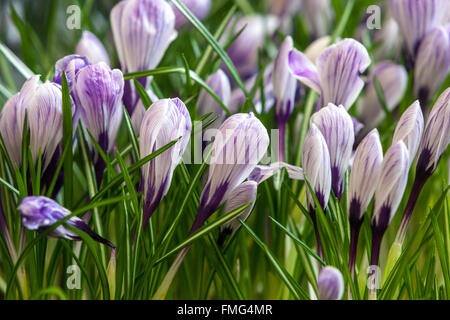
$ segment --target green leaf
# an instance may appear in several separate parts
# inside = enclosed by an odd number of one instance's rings
[[[65,73],[63,70],[61,88],[62,86],[62,97],[63,127],[63,148],[66,148],[66,146],[70,145],[67,150],[64,160],[64,167],[63,171],[64,179],[64,204],[66,208],[71,209],[72,207],[73,183],[73,156],[72,152],[73,138],[73,123],[72,116],[71,99],[70,95],[67,81]]]
[[[19,73],[26,79],[28,79],[34,75],[34,73],[5,45],[0,40],[0,51],[4,56]]]

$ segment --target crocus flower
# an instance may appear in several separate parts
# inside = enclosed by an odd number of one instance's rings
[[[124,84],[123,76],[121,71],[117,69],[111,70],[106,63],[102,62],[97,64],[87,66],[79,71],[76,75],[74,87],[74,94],[76,103],[80,111],[81,119],[85,127],[92,135],[104,152],[107,153],[112,151],[121,122],[123,113],[122,106],[122,100]],[[95,153],[94,163],[96,174],[97,184],[100,185],[102,175],[106,165],[94,147]]]
[[[73,86],[75,79],[75,77],[79,70],[91,64],[91,63],[86,56],[76,54],[72,54],[74,55],[69,55],[62,58],[56,62],[55,67],[55,74],[53,80],[57,84],[61,85],[62,79],[62,75],[63,71],[65,72],[68,85],[69,89],[72,93]]]
[[[340,271],[336,268],[329,266],[325,266],[320,272],[318,279],[317,285],[318,291],[318,295],[320,300],[340,300],[342,297],[344,289],[344,282],[343,277]]]
[[[414,62],[418,47],[425,36],[427,32],[440,25],[444,22],[444,17],[447,9],[448,1],[446,0],[390,0],[390,6],[392,14],[398,24],[405,41],[406,47],[409,55]]]
[[[285,135],[285,128],[289,118],[292,113],[294,107],[297,83],[296,79],[289,71],[288,57],[290,52],[293,48],[293,40],[289,35],[282,43],[275,60],[273,71],[273,90],[276,103],[275,108],[275,117],[278,125],[279,133],[279,157],[282,162],[284,159]]]
[[[353,39],[344,39],[335,44],[328,47],[317,59],[315,64],[307,58],[305,54],[295,49],[290,52],[289,57],[289,65],[292,73],[303,83],[320,94],[322,101],[322,106],[332,102],[337,105],[342,105],[348,110],[356,100],[364,85],[364,81],[360,78],[360,74],[366,70],[370,63],[370,59],[366,48],[360,43]]]
[[[434,106],[431,112],[426,125],[422,141],[419,149],[416,170],[416,174],[412,189],[403,215],[401,225],[397,237],[398,242],[402,243],[406,234],[406,230],[408,225],[417,200],[424,185],[436,168],[442,155],[450,143],[450,88],[447,88],[439,97]]]
[[[221,204],[228,198],[230,193],[247,178],[262,158],[267,150],[269,143],[269,137],[266,129],[260,121],[251,113],[247,114],[239,113],[230,117],[223,123],[215,137],[212,147],[212,156],[208,173],[208,178],[202,192],[197,215],[191,230],[193,232],[203,225],[207,218],[216,211]]]
[[[71,214],[69,210],[63,207],[53,200],[43,196],[29,196],[24,198],[18,208],[22,218],[22,223],[27,229],[42,232],[60,220]],[[93,232],[86,222],[79,218],[74,216],[67,220],[65,223],[89,235],[93,239],[110,247],[115,249],[114,244]],[[58,238],[63,238],[71,240],[81,240],[81,238],[73,231],[62,224],[48,234],[48,236]]]
[[[406,70],[403,66],[387,61],[383,61],[374,66],[370,72],[369,79],[364,96],[360,100],[358,107],[358,119],[364,123],[366,132],[377,126],[385,116],[385,112],[379,99],[374,81],[375,77],[378,81],[382,90],[387,109],[391,112],[398,105],[406,92],[408,77]]]
[[[214,112],[212,116],[220,116],[212,125],[213,128],[218,128],[223,121],[226,115],[225,111],[223,109],[219,104],[206,90],[202,89],[199,95],[197,103],[197,107],[198,115],[202,116],[210,112]],[[219,98],[225,106],[228,106],[231,98],[231,87],[230,82],[226,74],[220,68],[217,72],[207,78],[206,82],[212,90]]]
[[[36,75],[27,80],[22,87],[19,93],[13,96],[7,101],[0,114],[0,131],[8,154],[12,162],[20,166],[22,162],[22,138],[25,113],[27,114],[28,125],[30,132],[30,142],[31,154],[35,163],[37,163],[40,149],[42,157],[42,167],[44,171],[49,165],[62,139],[62,94],[60,86],[54,83],[49,82],[41,83],[39,79],[40,75]]]
[[[349,162],[351,157],[354,140],[354,127],[352,119],[343,106],[336,106],[330,103],[327,107],[322,108],[311,117],[311,122],[314,123],[321,132],[327,144],[331,162],[332,188],[337,198],[340,199],[343,194],[345,173],[349,166]]]
[[[173,99],[162,99],[152,104],[145,113],[140,130],[140,154],[142,158],[152,153],[179,138],[181,139],[173,146],[141,167],[142,176],[141,185],[144,196],[144,212],[143,227],[145,228],[151,216],[162,199],[166,194],[170,186],[174,170],[181,160],[183,154],[189,141],[192,127],[190,115],[184,103],[180,99],[177,98]]]
[[[349,266],[352,273],[353,273],[356,256],[358,238],[361,225],[363,221],[364,214],[374,194],[380,171],[383,158],[383,152],[378,131],[374,128],[360,143],[356,150],[352,167],[350,174],[348,192],[349,216],[349,221],[351,229],[350,257]]]
[[[402,115],[400,119],[397,124],[394,134],[393,139],[393,144],[401,140],[404,142],[409,152],[409,156],[410,164],[412,163],[415,157],[422,137],[424,124],[424,120],[419,101],[415,101]]]
[[[231,116],[221,125],[213,143],[211,153],[211,157],[207,181],[200,197],[199,205],[196,217],[189,233],[191,234],[200,228],[204,223],[219,207],[223,203],[229,199],[234,190],[244,182],[262,158],[266,152],[269,144],[269,137],[266,129],[262,123],[251,113],[246,114],[242,113],[238,113]],[[182,262],[190,249],[189,245],[180,252],[167,273],[161,285],[156,292],[153,299],[162,299],[171,283]]]
[[[258,184],[254,181],[245,181],[233,190],[230,194],[228,199],[225,203],[223,212],[226,214],[246,204],[250,203],[252,204],[243,211],[235,218],[231,220],[224,224],[220,227],[219,244],[222,244],[226,237],[226,236],[230,235],[236,231],[241,225],[238,219],[245,221],[250,214],[256,201],[257,189]]]
[[[262,46],[266,37],[267,36],[271,36],[275,31],[279,24],[277,17],[271,16],[252,15],[250,16],[236,17],[237,21],[234,28],[234,34],[237,34],[242,28],[246,27],[232,44],[227,51],[229,56],[236,67],[241,77],[246,78],[250,77],[258,68],[258,51]],[[230,35],[231,38],[234,35]]]
[[[380,173],[375,192],[374,201],[374,209],[371,223],[372,229],[372,242],[371,265],[378,265],[378,259],[382,238],[388,226],[395,214],[403,196],[408,178],[409,164],[409,152],[403,141],[399,141],[391,146],[387,151],[383,160]]]
[[[110,61],[107,53],[103,45],[99,39],[92,33],[88,31],[83,31],[82,36],[76,47],[75,52],[78,55],[87,57],[90,62],[94,64],[101,62],[104,62],[109,65]]]
[[[211,0],[180,0],[199,20],[203,20],[206,17],[210,10],[211,4]],[[176,7],[172,2],[171,4],[172,8],[175,14],[175,25],[176,29],[181,28],[187,21],[185,17]]]
[[[374,32],[373,41],[378,45],[374,51],[374,55],[377,60],[381,60],[394,57],[399,50],[399,46],[398,44],[400,40],[399,27],[396,21],[391,17],[384,22],[382,28]]]
[[[332,6],[329,0],[303,0],[302,7],[302,11],[306,20],[307,20],[311,35],[313,39],[323,36],[327,34],[330,27],[333,16]]]
[[[304,141],[302,152],[302,164],[304,172],[315,194],[320,205],[325,212],[327,206],[331,188],[331,176],[330,157],[327,144],[321,132],[314,123],[311,123],[310,127]],[[323,254],[315,213],[315,204],[313,197],[310,193],[309,188],[307,188],[307,197],[309,210],[314,226],[319,254]]]
[[[125,73],[141,71],[155,68],[161,60],[170,44],[176,38],[175,23],[175,15],[170,5],[165,0],[128,0],[120,2],[112,9],[110,18],[115,45],[118,53],[122,71]],[[129,114],[132,115],[139,97],[132,81],[126,81],[124,89],[124,103]],[[140,78],[139,80],[145,89],[149,83],[148,78]]]
[[[449,74],[450,66],[450,36],[445,27],[441,27],[432,30],[427,33],[420,45],[417,52],[417,57],[415,65],[414,80],[414,95],[420,100],[423,108],[428,108],[428,103],[437,91],[442,83]]]

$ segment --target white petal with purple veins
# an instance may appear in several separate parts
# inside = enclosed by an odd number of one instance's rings
[[[107,53],[103,45],[99,39],[92,33],[88,31],[83,31],[82,36],[75,49],[76,54],[87,57],[91,63],[95,64],[99,62],[104,62],[107,64],[111,64]]]

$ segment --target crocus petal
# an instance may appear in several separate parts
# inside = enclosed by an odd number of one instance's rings
[[[124,86],[124,82],[122,72],[117,69],[111,70],[105,62],[100,63],[88,66],[80,70],[77,74],[75,84],[75,99],[80,109],[81,118],[83,123],[100,145],[105,152],[110,152],[117,135],[121,122],[123,113],[122,106],[122,99]]]
[[[77,55],[69,55],[62,58],[56,62],[55,67],[55,73],[53,81],[61,85],[63,71],[65,72],[68,85],[71,90],[75,81],[75,77],[79,70],[91,64],[87,57],[81,55],[75,54]]]
[[[414,57],[421,41],[427,33],[427,32],[443,23],[447,8],[448,2],[447,0],[390,0],[390,6],[393,16],[397,22],[404,38],[410,55]]]
[[[411,164],[415,157],[422,137],[424,124],[424,120],[419,101],[415,101],[402,115],[396,127],[393,138],[393,144],[401,140],[404,142],[409,152],[409,158]]]
[[[159,203],[168,191],[171,182],[174,169],[179,163],[189,141],[192,125],[189,113],[183,102],[179,98],[174,99],[162,99],[152,104],[145,113],[140,130],[140,154],[142,158],[152,153],[179,138],[181,139],[177,143],[167,150],[141,167],[142,177],[142,185],[144,196],[144,229],[148,220]]]
[[[199,20],[203,20],[209,12],[211,5],[211,0],[180,0]],[[172,8],[175,14],[175,27],[178,29],[182,27],[187,21],[184,15],[171,3]]]
[[[90,62],[94,64],[101,62],[104,62],[109,65],[110,61],[107,53],[103,45],[99,39],[92,33],[88,31],[83,31],[82,36],[75,49],[76,54],[87,57]]]
[[[274,63],[273,75],[272,79],[273,81],[273,90],[276,101],[275,114],[278,123],[286,123],[293,110],[296,91],[297,81],[293,75],[289,71],[289,54],[293,47],[293,40],[289,35],[282,43]]]
[[[224,208],[224,214],[230,213],[232,211],[246,204],[251,203],[251,205],[235,218],[222,225],[220,228],[221,232],[223,232],[227,234],[231,234],[237,230],[241,225],[238,219],[245,221],[248,217],[252,210],[256,200],[257,190],[257,183],[253,181],[246,181],[241,184],[232,191],[229,196],[225,203]]]
[[[22,142],[23,126],[25,115],[25,107],[20,102],[20,92],[8,99],[8,100],[2,109],[0,116],[0,132],[9,157],[12,163],[20,165],[22,160]]]
[[[370,57],[365,47],[360,43],[353,39],[344,39],[326,49],[317,59],[317,67],[320,85],[322,90],[322,96],[323,104],[333,103],[337,105],[342,105],[348,110],[353,104],[364,86],[364,82],[360,77],[360,73],[364,72],[370,64]]]
[[[295,49],[293,49],[289,54],[288,61],[290,70],[297,79],[312,89],[321,94],[321,89],[320,85],[318,72],[315,64],[308,59],[305,54]]]
[[[372,219],[372,226],[375,230],[384,231],[387,227],[394,216],[397,210],[403,196],[408,178],[409,164],[409,152],[403,141],[399,141],[391,146],[387,151],[383,160],[380,173],[375,192],[374,209]]]
[[[418,49],[414,75],[414,92],[416,97],[420,100],[424,107],[426,107],[429,101],[434,95],[449,73],[450,67],[450,41],[448,32],[443,26],[432,30],[425,36]]]
[[[345,173],[348,168],[354,141],[354,132],[352,119],[343,106],[338,107],[330,103],[327,107],[322,108],[311,117],[311,122],[314,123],[321,132],[327,144],[331,161],[332,183],[333,190],[336,196],[340,199],[343,192]]]
[[[56,223],[60,220],[71,214],[69,210],[63,207],[53,200],[42,196],[30,196],[24,198],[18,208],[22,218],[22,222],[25,227],[30,230],[35,230],[39,232],[45,231],[49,227]],[[90,228],[84,221],[77,217],[71,217],[66,223],[86,233],[95,240],[114,248],[116,247],[107,240],[101,237],[90,229]],[[49,237],[63,238],[71,240],[81,240],[81,238],[74,232],[62,224],[48,234]]]
[[[318,279],[317,285],[318,291],[318,295],[320,300],[340,300],[343,294],[344,288],[344,282],[343,277],[340,271],[336,268],[329,266],[325,266],[320,272]]]
[[[331,188],[331,176],[330,157],[327,144],[321,132],[313,122],[311,124],[303,144],[302,155],[302,163],[304,172],[311,186],[314,191],[319,202],[323,209],[325,209],[327,205]],[[315,208],[313,197],[311,196],[308,187],[307,191],[308,199],[308,203],[311,208]]]
[[[365,125],[368,130],[370,130],[378,125],[384,117],[385,114],[376,90],[374,80],[375,76],[381,87],[386,104],[387,109],[391,111],[397,106],[403,97],[406,91],[408,80],[408,76],[406,70],[403,66],[387,61],[383,61],[374,66],[370,73],[370,80],[367,86],[366,93],[360,100],[358,108],[358,117]]]
[[[299,167],[295,166],[282,162],[276,162],[269,165],[257,165],[250,175],[248,179],[256,182],[259,184],[266,180],[270,178],[282,169],[286,169],[287,172],[290,179],[299,180],[304,180],[303,169]]]
[[[447,88],[439,97],[434,106],[429,116],[425,129],[424,134],[420,148],[417,164],[417,173],[429,175],[433,173],[442,155],[447,148],[450,142],[450,88]]]
[[[352,167],[349,180],[348,200],[349,206],[349,220],[355,223],[360,222],[374,194],[380,171],[383,158],[383,152],[379,136],[377,129],[373,129],[361,142],[356,150]]]
[[[200,93],[198,98],[197,105],[198,115],[202,116],[210,112],[213,112],[213,117],[218,116],[220,117],[212,124],[212,128],[218,128],[225,118],[226,114],[222,107],[218,103],[206,90],[202,89]],[[226,74],[220,68],[217,72],[207,78],[206,82],[212,90],[219,98],[225,106],[228,106],[231,98],[231,85],[229,80]]]
[[[208,179],[201,195],[197,216],[191,229],[191,233],[202,226],[204,222],[229,196],[232,191],[247,178],[265,154],[269,144],[269,137],[266,129],[262,123],[251,113],[248,114],[240,113],[231,116],[223,123],[216,135],[212,147],[210,165],[208,175]]]

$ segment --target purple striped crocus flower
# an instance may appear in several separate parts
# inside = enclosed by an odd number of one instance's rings
[[[42,232],[67,216],[71,214],[69,210],[63,207],[53,200],[43,196],[29,196],[24,198],[18,208],[20,212],[23,224],[27,229]],[[114,249],[116,248],[114,244],[98,235],[90,228],[86,222],[79,218],[74,216],[67,220],[65,223],[89,235],[93,239]],[[62,224],[48,234],[49,237],[62,238],[73,240],[81,240],[78,234],[68,228],[63,224]]]
[[[302,155],[302,162],[303,170],[312,188],[323,211],[325,212],[328,202],[331,189],[331,172],[329,151],[325,140],[321,132],[313,122],[311,124],[303,144]],[[309,212],[311,216],[316,236],[318,251],[321,256],[323,256],[322,247],[316,219],[315,211],[316,207],[313,196],[311,194],[309,188],[307,188],[307,199]]]
[[[356,100],[364,85],[364,81],[360,77],[360,73],[364,72],[370,64],[370,58],[366,49],[362,44],[353,39],[345,39],[328,47],[317,59],[316,64],[309,60],[306,55],[295,49],[290,52],[289,57],[289,66],[292,73],[303,83],[321,95],[322,106],[331,103],[338,105],[342,105],[348,110]]]
[[[272,80],[273,82],[273,90],[276,103],[275,106],[275,116],[279,131],[279,157],[280,161],[284,161],[285,133],[286,125],[294,107],[297,85],[297,80],[289,71],[289,66],[288,61],[289,53],[293,48],[293,39],[288,35],[281,45],[274,63]]]
[[[342,275],[340,271],[334,267],[326,266],[320,272],[317,283],[318,292],[318,296],[319,300],[341,300],[344,290],[344,280]]]
[[[311,117],[311,122],[314,123],[321,132],[327,144],[331,162],[332,188],[337,198],[340,199],[343,194],[345,173],[349,166],[355,136],[354,133],[354,125],[351,117],[343,106],[337,106],[331,103],[317,112]]]
[[[269,144],[269,137],[266,129],[260,121],[251,113],[247,114],[239,113],[230,117],[223,123],[215,137],[212,147],[210,165],[208,173],[208,178],[201,195],[197,216],[191,229],[191,233],[200,228],[210,215],[214,213],[224,201],[229,198],[230,193],[247,178],[260,161],[265,154]]]
[[[168,191],[170,186],[174,170],[181,160],[190,138],[192,125],[189,113],[183,102],[179,98],[173,99],[162,99],[152,104],[145,113],[140,130],[140,154],[141,158],[145,157],[180,137],[180,140],[170,148],[141,167],[142,178],[141,182],[141,186],[144,196],[144,211],[143,228],[145,229],[151,216],[162,199]]]
[[[405,144],[409,152],[409,156],[410,164],[413,162],[415,157],[422,137],[424,124],[424,120],[419,101],[415,101],[402,115],[398,122],[394,133],[393,140],[393,144],[399,141],[403,141]]]
[[[99,63],[100,62],[104,62],[109,65],[110,61],[107,53],[103,45],[99,39],[92,33],[88,31],[83,31],[82,36],[78,43],[74,52],[78,55],[87,57],[89,61],[93,64]]]
[[[363,221],[364,214],[374,194],[380,171],[383,158],[383,152],[378,131],[374,128],[361,142],[357,148],[354,157],[352,168],[350,173],[348,189],[349,221],[351,230],[350,253],[349,267],[353,274],[356,257],[358,238],[361,225]]]
[[[403,97],[407,89],[408,77],[406,70],[403,66],[389,61],[382,61],[375,65],[370,71],[368,84],[367,84],[365,93],[359,101],[358,110],[358,119],[364,123],[366,132],[376,127],[382,120],[386,116],[376,89],[375,82],[375,78],[378,80],[386,103],[386,106],[389,111],[393,111]]]
[[[213,117],[218,116],[220,117],[210,126],[213,128],[217,128],[221,125],[225,118],[226,114],[222,107],[219,104],[206,90],[202,89],[199,95],[197,103],[197,111],[199,116],[202,116],[210,112],[213,112]],[[227,75],[220,69],[206,79],[206,83],[219,98],[225,106],[228,106],[231,98],[231,85]]]
[[[109,66],[103,62],[97,64],[87,66],[80,70],[76,75],[74,87],[74,95],[76,103],[79,109],[81,119],[85,127],[92,135],[104,152],[107,153],[112,151],[121,122],[123,114],[122,105],[122,99],[124,87],[124,82],[122,72],[117,69],[111,70]],[[95,154],[94,163],[96,172],[97,184],[100,185],[102,176],[106,165],[104,161],[98,154],[95,148],[93,148]]]
[[[425,129],[422,141],[419,149],[416,170],[416,174],[411,193],[404,211],[399,231],[397,235],[397,240],[402,243],[406,234],[406,230],[408,225],[417,200],[423,187],[435,170],[443,154],[447,148],[450,142],[450,88],[447,88],[439,97],[430,113]]]
[[[208,14],[210,10],[211,4],[211,0],[180,0],[199,20],[203,20]],[[180,29],[182,27],[186,24],[187,20],[183,14],[179,11],[173,3],[170,4],[175,14],[175,25],[176,29]]]
[[[428,110],[428,104],[443,82],[449,73],[450,67],[450,33],[449,35],[450,25],[447,29],[444,27],[435,28],[427,33],[418,48],[414,74],[414,94],[420,101],[424,110]]]
[[[226,214],[246,204],[251,203],[251,205],[243,211],[237,216],[233,219],[224,224],[220,228],[220,232],[218,242],[221,246],[226,238],[226,237],[234,233],[241,225],[239,220],[245,221],[250,214],[254,206],[256,199],[257,192],[257,188],[258,184],[254,181],[245,181],[234,189],[230,194],[224,205],[223,213]]]
[[[175,15],[170,5],[165,0],[128,0],[119,2],[112,10],[110,16],[113,35],[115,44],[118,54],[122,71],[125,73],[141,71],[155,68],[159,64],[171,42],[175,39],[177,34],[175,28]],[[124,103],[131,117],[139,99],[139,97],[132,81],[126,81],[124,89]],[[149,78],[140,78],[139,81],[146,89],[150,82]]]
[[[379,254],[382,238],[387,228],[394,216],[397,210],[403,196],[408,178],[409,166],[410,162],[409,157],[409,152],[403,141],[399,141],[391,146],[387,151],[382,162],[380,174],[375,191],[374,202],[374,207],[371,224],[372,234],[371,265],[378,265]]]
[[[54,165],[57,160],[53,158],[60,156],[55,153],[62,140],[62,94],[60,86],[57,84],[49,82],[41,83],[38,74],[25,81],[19,93],[13,96],[7,101],[0,114],[0,132],[4,142],[5,147],[12,162],[20,167],[22,163],[22,142],[23,128],[26,112],[30,134],[30,142],[31,154],[36,164],[37,163],[40,151],[42,156],[42,169],[44,170],[52,163]]]
[[[57,84],[61,85],[62,79],[62,75],[63,71],[65,72],[68,85],[70,91],[72,92],[76,74],[83,68],[91,64],[91,63],[86,56],[76,54],[72,54],[74,55],[69,55],[62,58],[56,62],[55,67],[55,74],[53,80]]]
[[[406,47],[410,60],[414,61],[421,42],[427,33],[427,32],[444,23],[444,18],[447,11],[448,0],[390,0],[390,6],[392,14],[398,24],[404,39]]]

